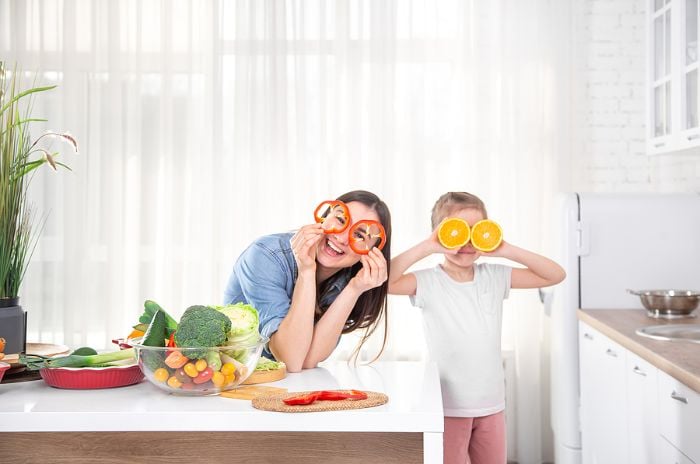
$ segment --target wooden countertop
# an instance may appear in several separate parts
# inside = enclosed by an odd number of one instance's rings
[[[578,310],[578,319],[599,331],[614,341],[699,393],[700,393],[700,344],[683,341],[662,341],[636,335],[636,329],[647,326],[673,324],[700,324],[700,318],[660,319],[648,317],[645,310],[618,310]]]

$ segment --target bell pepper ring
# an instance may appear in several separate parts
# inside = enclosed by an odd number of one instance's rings
[[[338,200],[329,200],[321,203],[317,206],[314,212],[314,217],[316,222],[321,224],[325,234],[334,234],[342,232],[347,228],[350,222],[350,213],[346,204]]]
[[[377,247],[380,251],[386,243],[386,233],[384,228],[381,223],[373,220],[361,220],[354,224],[349,231],[349,246],[357,254],[365,255],[369,253],[373,247]]]

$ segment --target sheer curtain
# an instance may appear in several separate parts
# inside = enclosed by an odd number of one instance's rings
[[[224,282],[236,257],[253,238],[266,233],[293,229],[312,220],[312,208],[321,200],[358,188],[374,191],[389,204],[394,219],[393,254],[397,254],[428,235],[431,204],[446,190],[464,190],[479,194],[512,243],[543,253],[550,253],[553,194],[560,188],[568,137],[568,2],[506,0],[489,2],[405,0],[268,1],[174,0],[0,0],[0,57],[19,64],[27,83],[58,84],[57,89],[34,100],[35,115],[50,119],[33,130],[68,129],[80,140],[80,155],[61,155],[73,172],[40,172],[33,181],[32,194],[38,209],[49,216],[22,290],[22,302],[29,314],[29,339],[103,348],[111,338],[125,335],[149,297],[177,316],[190,304],[221,302]],[[511,437],[511,458],[534,463],[548,457],[547,392],[544,363],[547,335],[536,291],[514,291],[507,304],[502,345],[514,354],[516,374],[516,435]],[[388,345],[382,359],[424,359],[420,314],[403,298],[390,298]],[[342,359],[351,351],[357,338],[348,335],[334,355]],[[368,360],[382,344],[379,332],[362,354]],[[436,264],[436,256],[419,266]]]

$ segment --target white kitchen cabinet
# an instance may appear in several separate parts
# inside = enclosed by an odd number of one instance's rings
[[[700,0],[648,0],[648,41],[647,100],[648,116],[647,139],[648,153],[653,154],[683,150],[700,146],[700,131],[698,79],[698,40],[699,36],[698,17]]]
[[[660,438],[658,452],[658,463],[661,464],[696,464],[686,456],[666,440],[664,438]]]
[[[700,462],[700,394],[696,392],[677,380],[663,372],[659,372],[658,383],[659,425],[661,435],[691,460],[687,462]]]
[[[580,366],[582,454],[583,464],[618,464],[628,462],[627,400],[625,362],[625,349],[585,324],[580,322],[579,338],[580,344]]]
[[[580,387],[581,403],[582,464],[622,463],[639,464],[700,464],[700,394],[607,337],[584,322],[579,322]]]
[[[653,366],[632,352],[626,351],[625,356],[626,360],[625,365],[627,389],[628,455],[628,462],[638,464],[657,464],[659,440],[657,391],[657,380],[658,370]]]

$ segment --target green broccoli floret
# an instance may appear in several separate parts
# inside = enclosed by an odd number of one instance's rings
[[[200,305],[196,305],[188,308],[181,317],[174,339],[177,347],[185,347],[202,348],[219,346],[225,344],[227,335],[231,328],[231,321],[227,316],[212,308]],[[201,350],[188,350],[186,354],[188,358],[202,358],[206,356],[208,349]]]

